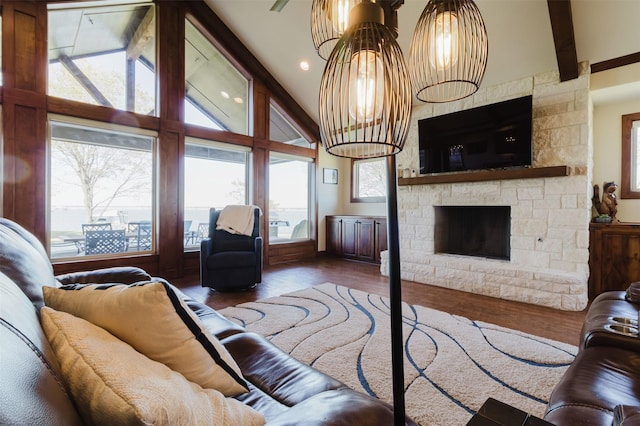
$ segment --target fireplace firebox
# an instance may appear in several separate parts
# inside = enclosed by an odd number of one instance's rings
[[[511,206],[435,206],[435,232],[434,237],[435,253],[443,253],[506,260],[510,259]]]

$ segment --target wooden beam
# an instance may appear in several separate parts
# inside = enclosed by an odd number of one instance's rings
[[[640,62],[640,51],[632,54],[627,55],[596,63],[591,64],[591,74],[598,72],[604,71],[615,68],[624,66],[629,65]]]
[[[73,60],[66,55],[62,55],[58,58],[60,62],[89,93],[100,105],[113,108],[113,106],[101,92],[82,71],[77,66],[73,61]]]
[[[577,78],[579,73],[572,17],[570,0],[547,0],[554,41],[560,77],[560,81],[565,81]]]
[[[127,58],[133,60],[137,60],[148,44],[155,36],[155,13],[153,7],[149,7],[146,14],[136,29],[136,30],[128,44],[127,49]]]

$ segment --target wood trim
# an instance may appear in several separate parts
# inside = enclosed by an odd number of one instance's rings
[[[398,178],[398,186],[412,185],[471,182],[497,180],[539,178],[568,176],[572,173],[569,166],[563,165],[561,166],[556,166],[533,168],[519,168],[493,171],[489,170],[439,174],[415,177],[413,178]]]
[[[640,62],[640,52],[635,53],[592,64],[591,63],[590,69],[592,74],[624,66],[629,65]]]
[[[570,0],[547,0],[552,29],[560,78],[560,82],[576,79],[579,75],[579,69],[577,57]]]
[[[622,144],[621,151],[621,180],[620,191],[622,199],[640,199],[640,192],[635,191],[631,191],[631,169],[632,165],[631,142],[631,130],[634,121],[640,121],[640,112],[637,113],[624,115],[622,117],[622,135],[621,140]]]

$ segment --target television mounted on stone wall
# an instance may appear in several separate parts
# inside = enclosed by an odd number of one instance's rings
[[[532,95],[527,96],[438,116],[423,119],[418,122],[419,139],[420,173],[425,174],[477,170],[505,169],[519,167],[530,167],[532,163]]]

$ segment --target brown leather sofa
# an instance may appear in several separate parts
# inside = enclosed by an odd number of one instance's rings
[[[43,304],[41,287],[45,285],[54,286],[70,283],[130,283],[153,279],[144,270],[129,267],[105,269],[54,277],[53,270],[43,247],[36,238],[14,222],[0,218],[0,338],[1,345],[0,392],[0,425],[74,425],[83,423],[74,405],[68,396],[58,372],[58,364],[40,326],[38,310]],[[251,390],[237,398],[265,415],[268,425],[393,425],[393,413],[390,405],[351,389],[342,383],[297,361],[262,338],[225,319],[215,311],[207,306],[190,299],[180,292],[190,308],[195,312],[212,334],[219,338],[239,366]],[[413,421],[407,418],[407,424],[414,425]]]
[[[616,291],[604,293],[595,298],[589,309],[582,329],[579,352],[560,382],[553,390],[544,419],[556,425],[640,425],[640,338],[638,334],[638,313],[640,306],[637,296],[640,283],[633,283],[627,291]]]

